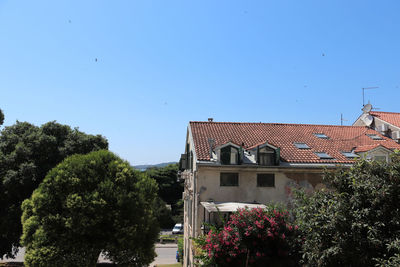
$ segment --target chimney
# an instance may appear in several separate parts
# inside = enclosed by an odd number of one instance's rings
[[[208,118],[208,122],[213,122],[213,118]]]

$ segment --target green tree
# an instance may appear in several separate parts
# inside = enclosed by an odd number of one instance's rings
[[[300,193],[298,197],[298,205],[295,209],[299,226],[304,236],[304,243],[303,248],[305,263],[311,266],[393,266],[400,261],[400,248],[399,244],[400,234],[400,156],[397,152],[392,158],[391,163],[362,160],[356,163],[354,167],[326,173],[323,180],[330,190],[319,191],[312,195],[308,195]]]
[[[24,201],[23,206],[23,230],[22,243],[26,247],[25,266],[95,266],[101,251],[111,260],[121,266],[143,266],[151,263],[155,256],[154,245],[158,235],[157,221],[154,214],[157,197],[157,186],[155,181],[143,173],[135,170],[126,162],[122,160],[112,153],[104,150],[84,155],[76,155],[69,157],[49,172],[38,188],[33,193],[31,198]]]
[[[172,227],[175,223],[179,223],[183,222],[183,203],[182,198],[183,188],[183,184],[177,180],[178,164],[171,164],[164,167],[158,168],[151,168],[145,171],[151,178],[155,179],[159,187],[159,196],[164,204],[163,206],[160,206],[158,214],[160,224],[162,228],[168,228]],[[165,207],[165,203],[171,206],[171,210]]]
[[[0,108],[0,127],[4,122],[4,114],[2,110]]]
[[[159,195],[163,201],[169,204],[174,204],[180,199],[182,199],[183,185],[177,181],[178,165],[176,164],[171,164],[164,167],[158,168],[150,168],[146,171],[149,176],[156,180],[156,181],[159,186]]]
[[[0,134],[0,244],[0,258],[5,254],[11,258],[17,252],[22,231],[21,220],[21,204],[26,198],[30,197],[33,191],[45,177],[48,171],[54,167],[66,157],[75,154],[85,154],[96,150],[107,149],[108,145],[107,140],[99,135],[88,135],[76,129],[71,129],[69,126],[51,122],[45,124],[40,127],[35,126],[27,122],[17,122],[14,125],[3,128]]]

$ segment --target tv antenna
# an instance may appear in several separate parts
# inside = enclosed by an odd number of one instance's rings
[[[364,87],[366,88],[362,88],[362,92],[363,102],[363,108],[365,104],[364,96],[365,92],[364,94],[365,90],[376,89],[380,87]]]
[[[343,121],[348,121],[348,120],[343,118],[343,114],[341,112],[341,126],[343,126]]]

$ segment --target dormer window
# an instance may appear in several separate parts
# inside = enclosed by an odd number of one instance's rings
[[[376,134],[367,134],[367,136],[374,140],[382,140],[384,139],[380,136]]]
[[[315,136],[321,139],[329,139],[329,137],[323,133],[314,133]]]
[[[234,165],[238,164],[239,154],[239,150],[235,147],[229,145],[229,146],[222,147],[220,151],[220,160],[222,164],[227,165]]]
[[[269,147],[265,146],[265,147],[260,148],[258,152],[258,161],[259,165],[270,166],[276,165],[275,164],[275,150]]]

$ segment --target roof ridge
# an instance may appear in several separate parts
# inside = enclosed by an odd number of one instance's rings
[[[400,112],[392,112],[378,111],[372,111],[369,113],[384,113],[395,114],[399,114],[400,116]]]
[[[212,121],[214,122],[204,121],[189,121],[189,123],[196,123],[215,124],[249,124],[256,125],[254,124],[261,125],[280,125],[299,126],[319,126],[330,127],[349,128],[367,128],[369,127],[363,126],[344,125],[340,125],[320,124],[311,124],[291,123],[274,123],[254,122],[218,122]]]

